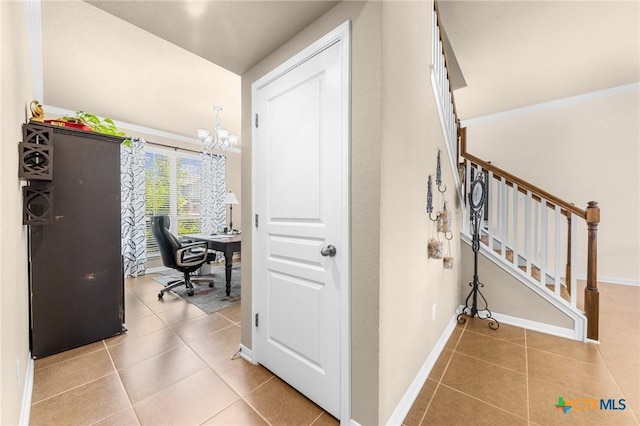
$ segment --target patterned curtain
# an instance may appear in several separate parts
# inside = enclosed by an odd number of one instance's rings
[[[223,203],[226,190],[226,157],[215,154],[204,153],[202,156],[201,203],[201,233],[212,233],[224,227],[226,223],[226,207]]]
[[[121,248],[124,259],[124,272],[126,277],[132,277],[144,275],[146,268],[145,204],[145,154],[144,149],[146,141],[142,138],[131,138],[131,147],[121,145]]]

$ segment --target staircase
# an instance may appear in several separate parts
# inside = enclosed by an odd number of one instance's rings
[[[597,287],[597,230],[600,214],[598,203],[591,201],[585,209],[581,209],[514,175],[468,153],[466,147],[466,128],[461,128],[456,109],[454,97],[450,87],[446,54],[443,47],[436,1],[433,13],[433,39],[431,81],[440,114],[440,119],[452,169],[461,171],[455,178],[461,205],[465,208],[461,240],[471,244],[467,195],[467,183],[471,183],[476,173],[483,173],[487,184],[488,196],[485,205],[481,239],[481,251],[490,259],[574,320],[575,326],[573,336],[576,340],[598,340],[598,325],[599,295]],[[587,232],[587,283],[584,296],[584,310],[577,306],[577,275],[574,270],[577,263],[578,222],[585,223]]]

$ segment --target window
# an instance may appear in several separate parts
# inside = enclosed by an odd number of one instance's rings
[[[171,231],[179,235],[200,232],[201,200],[201,161],[198,154],[194,154],[147,146],[145,152],[146,227],[147,243],[147,254],[151,256],[158,255],[159,251],[150,229],[150,217],[156,215],[169,215],[171,224]]]

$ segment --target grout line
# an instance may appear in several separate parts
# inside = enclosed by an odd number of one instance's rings
[[[53,398],[61,395],[68,392],[76,389],[104,378],[115,373],[111,373],[104,375],[72,387],[65,390],[49,396],[46,398],[37,401],[32,403],[31,406],[36,405]]]
[[[507,343],[519,346],[525,346],[525,345],[518,343],[513,342],[504,338],[496,337],[486,334],[482,333],[472,330],[468,330],[466,331],[480,336],[489,338],[494,340],[498,340],[498,341]],[[523,328],[522,328],[522,330],[527,330]],[[514,327],[516,326],[511,326]],[[520,328],[522,327],[517,327]]]
[[[430,398],[426,408],[419,422],[419,425],[422,425],[429,409],[433,401],[443,379],[445,375],[455,352],[455,350],[460,342],[468,324],[466,321],[462,328],[459,336],[453,349],[450,349],[451,353],[443,371],[440,377],[436,383],[436,387],[433,393]],[[442,351],[447,350],[446,346]],[[428,383],[429,377],[426,383]]]
[[[319,415],[308,425],[311,426],[323,415],[324,411],[325,410],[321,411]]]
[[[118,370],[116,367],[113,359],[107,347],[107,353],[108,355],[116,376],[121,387],[127,397],[129,403],[129,407],[133,412],[138,424],[141,424],[140,420],[134,408],[129,394],[121,378]],[[94,424],[99,422],[122,410],[119,410],[93,423]],[[104,346],[106,347],[106,342]],[[104,339],[103,342],[104,344]]]
[[[532,346],[527,348],[550,355],[557,356],[573,363],[579,363],[586,364],[592,366],[604,366],[606,369],[607,367],[602,356],[598,350],[598,354],[600,357],[602,362],[589,362],[576,359],[572,357],[542,349],[537,348]],[[592,343],[587,343],[575,342],[588,345]],[[598,345],[593,345],[596,346],[596,351]]]
[[[252,409],[270,426],[272,426],[272,425],[264,415],[245,398],[247,396],[253,393],[260,388],[277,376],[273,375],[271,377],[263,383],[244,396],[241,396],[241,399]]]
[[[204,424],[208,422],[217,416],[230,407],[237,402],[242,400],[242,397],[236,392],[237,396],[238,394],[238,399],[235,400],[230,403],[222,408],[221,410],[214,414],[210,417],[203,421],[201,424]]]
[[[102,345],[106,347],[96,349],[85,353],[79,354],[70,358],[57,361],[45,366],[36,368],[35,363],[38,360],[34,360],[34,375],[36,370],[41,370],[43,371],[51,367],[60,365],[70,361],[78,360],[77,359],[88,355],[93,354],[107,347],[104,345]],[[77,349],[81,348],[82,346],[79,347],[70,349],[70,350]],[[89,344],[94,344],[98,342],[94,342]],[[47,359],[45,357],[39,359]],[[105,342],[102,339],[101,342]],[[58,355],[55,354],[51,356]],[[60,352],[63,353],[65,352]]]
[[[436,388],[435,388],[433,393],[430,398],[426,408],[419,422],[419,426],[421,426],[423,423],[427,413],[431,405],[440,386],[440,381],[439,381],[437,382],[436,383]],[[428,381],[430,379],[427,379],[427,383]],[[443,371],[443,375],[444,377],[444,373]]]
[[[522,375],[523,375],[527,374],[520,371],[516,370],[512,368],[501,365],[481,358],[461,352],[458,351],[457,354],[476,360],[480,361],[499,368]]]
[[[609,364],[602,353],[600,351],[599,344],[596,348],[597,352],[598,350],[598,355],[601,357],[606,369],[609,374],[610,377],[615,384],[620,394],[626,398],[626,396],[619,384],[618,381],[613,373],[613,372],[609,366]],[[635,418],[636,417],[635,413],[632,408],[631,411]],[[635,420],[640,421],[640,418]],[[621,373],[627,375],[629,375],[626,373]]]
[[[448,388],[454,391],[483,403],[504,412],[509,414],[513,416],[524,420],[528,420],[516,414],[505,409],[492,404],[477,397],[466,393],[450,386],[443,383],[441,386]]]
[[[261,418],[270,426],[273,426],[262,413],[259,412],[255,407],[242,397],[241,400],[246,404]]]

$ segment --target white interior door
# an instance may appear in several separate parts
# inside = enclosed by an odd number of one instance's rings
[[[257,316],[254,325],[254,350],[256,360],[336,417],[340,418],[345,391],[344,362],[348,364],[349,294],[349,176],[348,97],[349,91],[348,58],[344,37],[328,36],[258,81],[253,86],[253,104],[255,119],[253,137],[253,188],[255,213],[253,255],[253,310]]]

